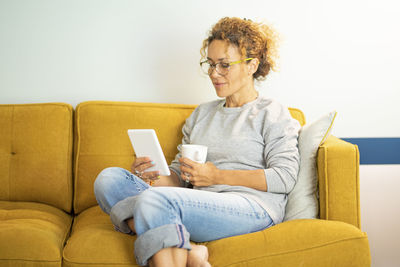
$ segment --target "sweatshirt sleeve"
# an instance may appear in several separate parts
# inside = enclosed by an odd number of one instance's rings
[[[265,145],[264,154],[266,165],[266,169],[264,170],[267,184],[268,192],[276,193],[287,194],[293,189],[296,182],[299,169],[300,158],[298,148],[298,136],[300,128],[299,122],[291,117],[290,113],[286,107],[280,106],[275,109],[266,121],[264,127],[264,139]]]

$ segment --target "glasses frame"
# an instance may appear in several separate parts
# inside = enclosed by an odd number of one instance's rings
[[[214,69],[215,69],[216,72],[222,76],[224,76],[228,74],[230,66],[244,62],[254,59],[255,58],[248,58],[240,60],[231,62],[220,62],[213,64],[209,63],[209,60],[205,60],[201,62],[200,61],[200,66],[203,70],[203,64],[207,63],[209,66],[208,72],[205,72],[205,74],[211,75]],[[223,68],[227,70],[227,72],[226,73],[222,73],[218,72],[217,67],[219,65],[221,66],[221,64],[228,64],[228,67],[221,67]],[[204,70],[203,71],[204,73]]]

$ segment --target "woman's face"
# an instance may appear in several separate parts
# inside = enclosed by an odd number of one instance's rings
[[[220,75],[214,68],[209,75],[212,82],[219,97],[244,96],[254,87],[253,78],[253,72],[254,64],[243,62],[244,63],[235,64],[229,67],[229,72],[225,75]],[[208,54],[207,59],[211,64],[222,63],[220,62],[227,63],[238,61],[243,59],[237,46],[233,45],[221,40],[213,40],[208,47]]]

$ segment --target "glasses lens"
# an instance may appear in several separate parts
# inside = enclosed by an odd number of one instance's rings
[[[219,63],[211,65],[209,62],[205,61],[200,63],[201,68],[204,74],[205,73],[207,75],[211,75],[211,74],[214,70],[220,75],[226,75],[229,71],[229,63]]]
[[[216,66],[216,71],[221,75],[226,75],[228,73],[229,69],[229,63],[218,63]]]
[[[208,75],[209,73],[210,68],[210,64],[207,62],[203,62],[199,65],[201,65],[201,68],[204,74]]]

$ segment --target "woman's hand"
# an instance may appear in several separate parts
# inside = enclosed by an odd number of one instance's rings
[[[150,158],[146,157],[139,157],[132,163],[131,168],[132,173],[140,178],[150,185],[152,185],[154,181],[159,179],[160,173],[159,171],[154,171],[146,172],[145,170],[153,166],[155,164],[154,163]]]
[[[182,178],[187,181],[189,181],[192,185],[197,186],[208,186],[212,185],[217,184],[218,178],[217,180],[219,170],[214,164],[210,162],[202,163],[198,163],[191,160],[187,158],[180,158],[179,160],[181,164],[180,168],[182,173]]]

